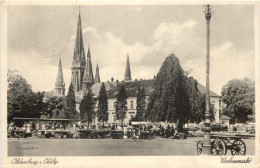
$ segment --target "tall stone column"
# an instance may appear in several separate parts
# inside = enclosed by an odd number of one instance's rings
[[[206,7],[206,11],[205,16],[207,25],[206,40],[207,55],[206,56],[206,103],[205,120],[204,124],[205,126],[203,143],[202,154],[206,155],[210,155],[211,153],[210,133],[211,129],[210,127],[211,123],[210,118],[210,104],[209,87],[209,83],[210,57],[210,28],[211,10],[210,5],[207,5]]]

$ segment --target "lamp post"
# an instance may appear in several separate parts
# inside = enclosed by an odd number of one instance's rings
[[[207,25],[206,42],[207,53],[206,60],[206,104],[205,119],[204,123],[205,127],[204,134],[203,145],[202,150],[202,154],[206,155],[210,155],[211,153],[210,133],[211,129],[210,127],[211,123],[210,118],[210,105],[209,86],[209,78],[210,56],[210,27],[211,11],[210,5],[206,5],[206,7],[205,16]]]

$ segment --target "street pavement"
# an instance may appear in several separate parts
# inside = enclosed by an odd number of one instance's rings
[[[150,140],[139,140],[127,139],[51,139],[29,138],[20,139],[14,138],[8,139],[8,155],[11,156],[138,156],[173,155],[197,155],[196,148],[197,141],[203,139],[200,137],[189,137],[183,140],[177,139],[173,139],[157,138]],[[255,139],[247,139],[243,141],[245,141],[247,149],[247,155],[255,155]],[[231,155],[229,150],[226,155]]]

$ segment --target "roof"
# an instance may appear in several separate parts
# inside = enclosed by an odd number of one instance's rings
[[[58,73],[56,79],[55,88],[60,88],[58,87],[63,88],[64,88],[65,84],[64,85],[63,73],[62,68],[61,57],[59,61]]]
[[[79,13],[77,29],[77,32],[76,37],[74,50],[73,63],[73,67],[85,67],[86,62],[85,61],[85,54],[83,40],[82,29],[81,22],[81,18],[80,13]]]
[[[100,83],[99,69],[98,64],[97,62],[96,70],[95,79],[95,83]]]
[[[88,46],[87,60],[84,73],[83,79],[83,83],[86,82],[94,83],[94,80],[92,67],[91,56],[90,49]]]
[[[108,98],[116,98],[121,87],[124,84],[125,89],[128,97],[137,97],[138,89],[140,87],[144,87],[145,91],[145,95],[148,96],[150,95],[153,90],[153,81],[155,80],[140,80],[138,81],[132,81],[121,83],[123,82],[119,83],[118,82],[118,86],[114,87],[109,90],[108,91]]]
[[[134,81],[120,82],[116,81],[110,82],[109,81],[105,83],[106,91],[107,89],[107,94],[108,98],[116,98],[122,85],[124,85],[128,97],[137,97],[138,89],[140,87],[144,87],[146,96],[149,96],[153,90],[153,85],[154,79],[150,79],[148,80],[142,80]],[[92,84],[91,90],[92,88],[92,92],[96,98],[98,96],[100,88],[102,84],[103,83],[97,83],[93,85]],[[76,98],[76,102],[80,103],[84,93],[85,92],[81,90],[75,94]],[[205,94],[206,90],[206,87],[198,83],[198,89],[201,93]],[[210,96],[217,97],[221,97],[212,91],[210,91]]]
[[[207,93],[206,92],[206,87],[198,83],[197,87],[199,91],[203,94]],[[210,96],[213,97],[221,97],[219,95],[214,92],[210,90]]]
[[[231,118],[227,116],[222,114],[220,118],[220,120],[230,120]]]
[[[127,53],[127,59],[125,72],[124,81],[131,81],[132,80],[131,75],[130,64],[129,60],[129,56]]]

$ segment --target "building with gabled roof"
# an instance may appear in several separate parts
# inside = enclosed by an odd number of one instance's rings
[[[109,117],[108,123],[120,122],[116,119],[116,110],[115,112],[117,96],[122,85],[124,85],[127,95],[127,101],[128,111],[126,115],[125,122],[125,123],[129,122],[130,119],[135,116],[137,111],[136,108],[136,101],[139,87],[144,87],[145,91],[146,101],[148,105],[148,99],[153,90],[153,85],[154,79],[151,79],[147,80],[139,80],[124,82],[125,81],[118,82],[120,81],[109,81],[105,82],[105,86],[107,91],[108,101],[108,114],[109,112],[108,119]],[[213,105],[215,109],[215,122],[217,123],[220,121],[219,118],[221,110],[221,97],[215,93],[211,91],[210,92],[210,100]],[[95,83],[91,88],[94,97],[98,97],[101,85],[103,85],[100,83]],[[83,97],[84,92],[78,92],[76,95],[77,110],[79,111],[79,106],[81,101]],[[203,94],[204,94],[206,89],[203,85],[199,84],[198,85],[198,90]]]

